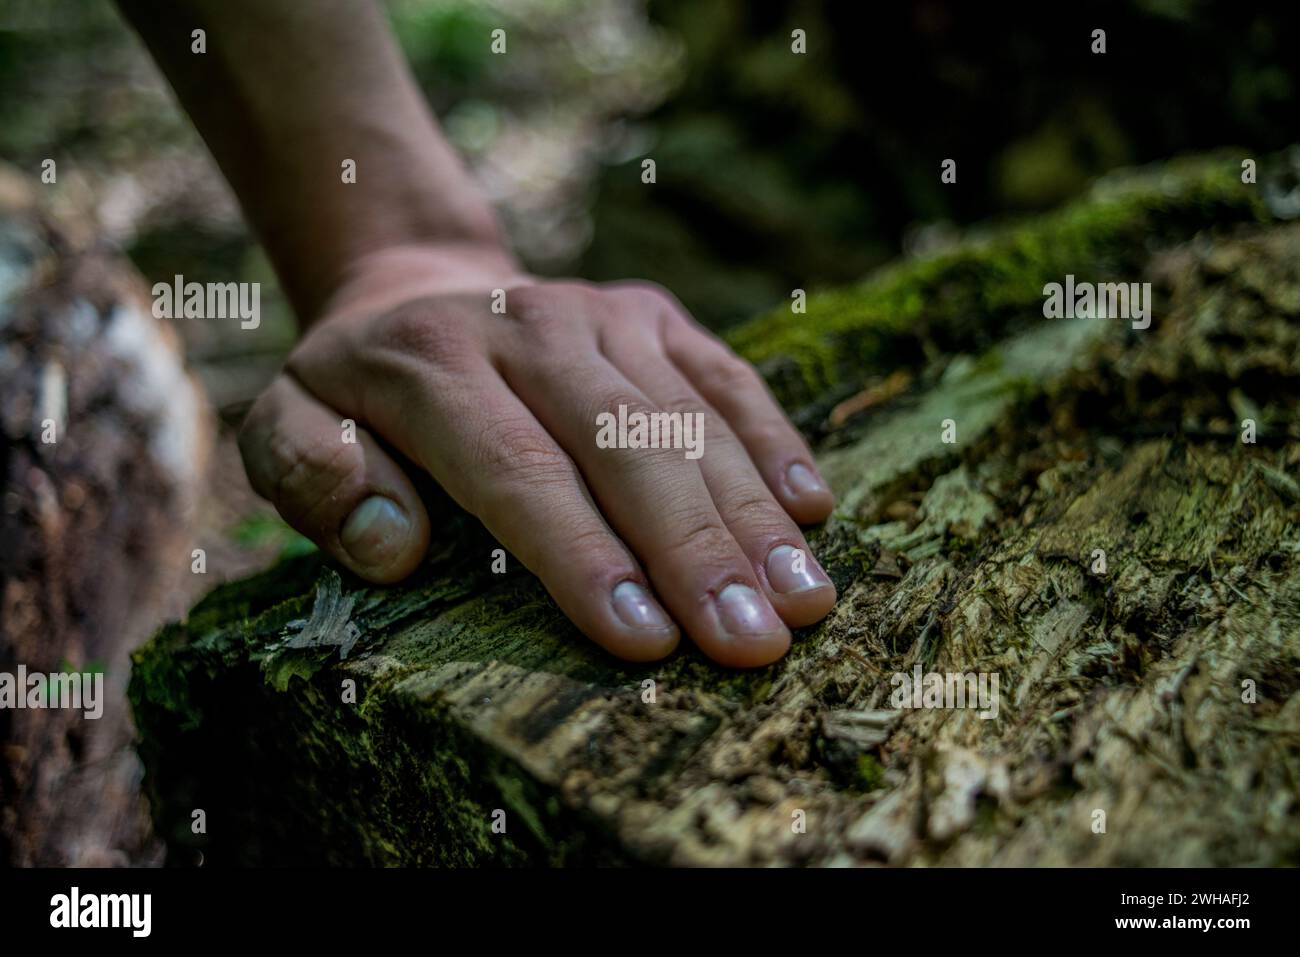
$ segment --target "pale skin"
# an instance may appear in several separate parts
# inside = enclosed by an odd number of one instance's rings
[[[691,318],[673,296],[651,284],[540,280],[527,274],[507,249],[492,212],[441,135],[373,0],[118,0],[175,87],[262,240],[305,330],[282,372],[255,402],[240,432],[240,447],[251,483],[297,529],[358,576],[379,584],[396,583],[417,569],[429,545],[432,524],[411,475],[425,471],[539,579],[581,632],[618,657],[644,663],[670,654],[684,632],[707,656],[728,667],[756,667],[776,661],[790,648],[790,628],[815,624],[831,610],[837,595],[799,528],[829,516],[834,500],[807,447],[752,368]],[[692,461],[679,449],[610,449],[596,446],[597,416],[627,410],[704,412],[704,455]],[[194,29],[206,30],[206,54],[190,52]],[[356,161],[356,183],[341,182],[343,160]],[[344,442],[343,420],[356,422],[356,443]],[[494,290],[505,290],[505,314],[493,312]]]

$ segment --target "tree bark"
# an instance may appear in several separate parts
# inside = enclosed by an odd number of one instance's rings
[[[216,592],[136,655],[132,689],[155,818],[176,862],[440,864],[603,862],[693,865],[852,864],[1226,865],[1300,863],[1300,433],[1294,416],[1300,394],[1300,225],[1286,224],[1296,171],[1275,159],[1259,185],[1240,183],[1240,157],[1224,154],[1123,175],[1060,212],[984,232],[927,259],[902,262],[854,288],[811,296],[806,315],[782,309],[741,329],[732,341],[759,365],[810,436],[840,501],[834,518],[809,538],[842,596],[828,620],[799,634],[787,659],[752,673],[721,671],[689,649],[654,667],[624,666],[583,641],[527,572],[490,573],[492,540],[466,516],[448,517],[424,570],[401,589],[368,588],[308,557]],[[1153,283],[1153,322],[1146,331],[1121,318],[1043,319],[1043,285],[1076,279]],[[987,706],[906,707],[897,676],[997,676],[996,718]]]
[[[190,561],[190,525],[212,433],[203,394],[185,372],[178,336],[151,315],[147,290],[125,259],[57,225],[36,211],[35,191],[24,177],[0,167],[0,477],[4,484],[0,515],[0,672],[9,682],[25,674],[102,673],[104,693],[98,718],[86,718],[84,709],[19,709],[9,700],[0,709],[0,862],[16,866],[107,866],[160,861],[163,850],[151,835],[125,695],[130,653],[167,616],[168,590]]]

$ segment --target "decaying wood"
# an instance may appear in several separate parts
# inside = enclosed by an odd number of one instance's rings
[[[808,315],[769,318],[737,336],[818,441],[819,461],[838,492],[837,516],[809,538],[842,595],[827,621],[800,634],[785,661],[753,673],[723,672],[689,649],[654,667],[623,666],[584,642],[527,573],[491,574],[491,540],[468,518],[449,518],[426,568],[403,589],[369,589],[307,558],[217,592],[137,655],[133,687],[155,816],[177,862],[504,863],[591,861],[694,865],[847,864],[1270,864],[1300,862],[1300,512],[1295,491],[1300,458],[1300,226],[1281,224],[1228,160],[1170,184],[1166,169],[1096,194],[1065,215],[969,242],[939,261],[908,264],[860,288],[812,300]],[[1041,287],[1066,273],[1154,283],[1157,319],[1143,332],[1118,319],[1043,320]],[[894,675],[925,672],[997,675],[1000,695],[995,719],[968,708],[899,708]],[[876,324],[873,311],[907,281],[916,283],[911,324]],[[303,620],[318,634],[358,636],[345,661],[331,642],[288,647]],[[767,357],[754,328],[786,339]],[[1243,442],[1242,419],[1255,420],[1258,441]],[[206,813],[206,833],[191,827],[195,809]]]
[[[103,672],[106,697],[98,720],[74,710],[0,710],[0,862],[20,866],[121,865],[161,859],[139,791],[141,774],[125,695],[130,652],[157,624],[169,585],[189,562],[188,523],[211,436],[201,395],[185,373],[177,338],[150,314],[147,292],[128,264],[107,250],[80,246],[35,211],[27,182],[0,169],[0,470],[4,482],[0,532],[0,673]]]

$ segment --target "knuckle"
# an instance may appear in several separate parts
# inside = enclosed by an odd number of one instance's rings
[[[359,445],[326,438],[307,439],[276,425],[267,433],[267,446],[275,470],[267,485],[268,496],[291,523],[325,531],[333,528],[333,514],[341,503],[350,502],[365,483],[364,457]]]
[[[753,389],[762,385],[761,380],[753,366],[728,351],[720,351],[711,361],[709,367],[709,375],[721,389],[741,391]]]
[[[245,463],[252,466],[257,458],[253,453],[264,441],[275,420],[275,405],[270,389],[260,394],[246,413],[237,435],[237,443]]]
[[[508,495],[518,494],[521,483],[532,490],[553,486],[562,481],[570,481],[574,473],[574,467],[566,454],[540,427],[530,422],[515,420],[493,422],[479,432],[474,458],[487,480],[480,503],[484,506],[495,497],[491,494],[495,489]]]
[[[701,514],[693,517],[687,517],[674,536],[674,540],[667,549],[674,555],[695,564],[702,562],[728,562],[735,550],[730,534],[716,515]]]
[[[612,449],[599,445],[599,435],[602,430],[622,421],[629,423],[629,430],[635,422],[645,423],[647,428],[665,429],[664,418],[674,414],[634,392],[606,392],[586,409],[586,422],[593,431],[598,447],[608,453],[610,467],[625,474],[655,474],[664,479],[674,476],[680,479],[683,460],[681,450],[664,441],[648,447],[616,446]]]
[[[658,403],[661,409],[668,412],[709,412],[705,404],[699,396],[689,390],[672,393]]]
[[[557,313],[552,294],[543,286],[526,286],[520,288],[508,290],[506,296],[506,315],[523,325],[530,326],[547,323],[553,319]]]
[[[457,369],[464,367],[474,350],[474,341],[462,331],[459,323],[439,320],[428,303],[416,301],[402,306],[378,320],[376,340],[383,349],[406,356],[413,356],[425,363],[442,368]]]
[[[684,311],[676,298],[661,285],[645,281],[633,281],[618,285],[618,290],[630,303],[643,310],[657,314],[674,316],[683,315]]]
[[[588,417],[593,423],[600,417],[608,415],[618,419],[621,409],[629,419],[636,413],[649,417],[662,411],[657,406],[649,402],[642,396],[633,392],[615,390],[605,392],[593,400]]]
[[[774,532],[785,534],[790,531],[790,522],[784,511],[772,498],[766,488],[758,489],[747,485],[743,488],[728,490],[719,496],[719,507],[728,523],[742,526],[751,534]]]
[[[559,331],[570,330],[582,324],[582,317],[592,312],[596,298],[594,292],[582,284],[554,282],[510,289],[506,295],[506,314],[522,327],[544,337]]]
[[[573,577],[577,565],[580,574],[595,587],[626,562],[624,555],[615,545],[609,533],[598,524],[578,522],[576,528],[562,542],[548,542],[537,546],[535,572],[545,583],[562,576]]]
[[[790,446],[802,450],[803,443],[791,426],[779,418],[766,416],[748,421],[744,424],[744,439],[747,444],[759,450],[777,449],[783,446]]]

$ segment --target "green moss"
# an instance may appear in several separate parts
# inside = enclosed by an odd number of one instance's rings
[[[309,554],[316,550],[314,543],[292,529],[277,516],[262,511],[246,517],[229,532],[230,536],[241,549],[251,550],[277,545],[280,559],[287,559]]]
[[[242,581],[219,586],[196,605],[184,623],[169,624],[132,655],[132,674],[128,692],[133,707],[138,714],[142,709],[162,712],[165,720],[189,728],[197,727],[203,716],[187,686],[197,668],[212,674],[241,656],[256,630],[268,630],[301,615],[310,602],[311,588],[320,567],[319,556],[286,561],[264,573]],[[256,629],[249,624],[261,618]]]
[[[862,791],[873,791],[885,787],[885,770],[877,758],[870,754],[862,754],[857,758],[855,784]]]
[[[793,314],[788,304],[737,328],[728,338],[740,354],[762,367],[779,398],[790,408],[826,403],[859,387],[871,375],[920,359],[926,346],[951,351],[973,351],[1005,333],[1013,322],[1041,319],[1042,287],[1071,273],[1097,281],[1132,278],[1142,268],[1153,244],[1183,241],[1201,230],[1270,219],[1256,186],[1240,183],[1239,154],[1224,152],[1127,172],[1098,182],[1087,196],[1055,212],[995,228],[932,257],[903,261],[878,271],[856,286],[810,295],[806,314]]]

